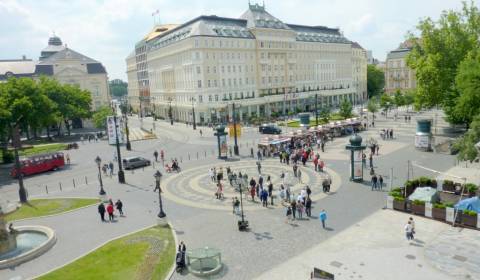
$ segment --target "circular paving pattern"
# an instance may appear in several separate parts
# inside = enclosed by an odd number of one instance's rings
[[[259,176],[256,165],[254,160],[241,161],[226,163],[206,165],[182,171],[182,172],[169,177],[162,182],[163,195],[168,199],[177,203],[193,207],[216,210],[225,210],[232,211],[232,198],[240,196],[239,192],[235,191],[226,178],[226,167],[229,166],[234,173],[248,174],[249,180],[253,176],[257,182]],[[311,162],[307,167],[300,167],[302,174],[302,182],[299,182],[293,175],[292,165],[281,164],[276,160],[264,160],[262,163],[262,175],[265,183],[269,175],[274,186],[274,207],[280,207],[278,192],[282,179],[279,177],[283,170],[286,175],[285,184],[289,185],[295,198],[307,184],[312,190],[311,200],[316,201],[328,196],[322,190],[322,182],[329,174],[332,180],[331,192],[335,192],[340,186],[341,180],[338,174],[329,169],[324,172],[314,172]],[[215,198],[216,185],[209,177],[208,170],[214,166],[218,171],[222,166],[224,174],[224,199],[220,200]],[[251,210],[257,210],[268,209],[261,206],[257,197],[253,203],[248,193],[248,200],[243,193],[243,199],[244,209]]]

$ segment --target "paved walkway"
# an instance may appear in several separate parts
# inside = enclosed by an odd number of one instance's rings
[[[416,237],[414,242],[407,242],[404,235],[403,226],[410,215],[390,210],[380,210],[320,244],[267,272],[255,278],[259,280],[278,279],[309,279],[310,272],[316,267],[334,274],[336,279],[401,280],[405,279],[414,280],[434,279],[439,280],[468,279],[480,279],[480,258],[478,254],[480,247],[480,238],[477,231],[454,228],[446,224],[432,220],[415,216],[416,228]],[[325,234],[325,230],[319,230],[318,234]]]

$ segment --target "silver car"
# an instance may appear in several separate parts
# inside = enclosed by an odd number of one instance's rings
[[[151,163],[150,160],[148,160],[142,157],[129,157],[123,159],[123,165],[124,169],[133,169],[141,167],[150,166]]]

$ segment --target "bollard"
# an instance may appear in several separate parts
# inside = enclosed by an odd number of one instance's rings
[[[155,161],[153,161],[152,163],[152,167],[154,170],[155,166]]]
[[[134,169],[131,169],[131,174],[134,174]]]
[[[145,167],[145,166],[143,166],[142,169],[143,172]]]
[[[73,187],[75,188],[76,187],[75,180],[74,178],[72,179],[73,183]]]
[[[183,162],[183,157],[181,157],[180,162]]]
[[[206,150],[204,151],[205,159],[207,157],[207,153]]]
[[[188,160],[190,160],[190,154],[188,154]]]
[[[62,191],[62,186],[60,181],[59,184],[60,191]]]
[[[46,185],[45,184],[46,194],[48,194],[48,186]]]
[[[85,175],[85,184],[88,185],[87,175],[86,177]]]
[[[198,158],[198,151],[197,153],[197,160]]]

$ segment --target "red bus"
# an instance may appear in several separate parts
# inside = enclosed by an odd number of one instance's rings
[[[26,158],[20,158],[20,173],[24,176],[31,175],[57,169],[65,165],[64,158],[64,154],[62,152],[58,152],[54,153],[37,155]],[[15,166],[11,170],[10,174],[13,178],[17,177],[17,171]]]

